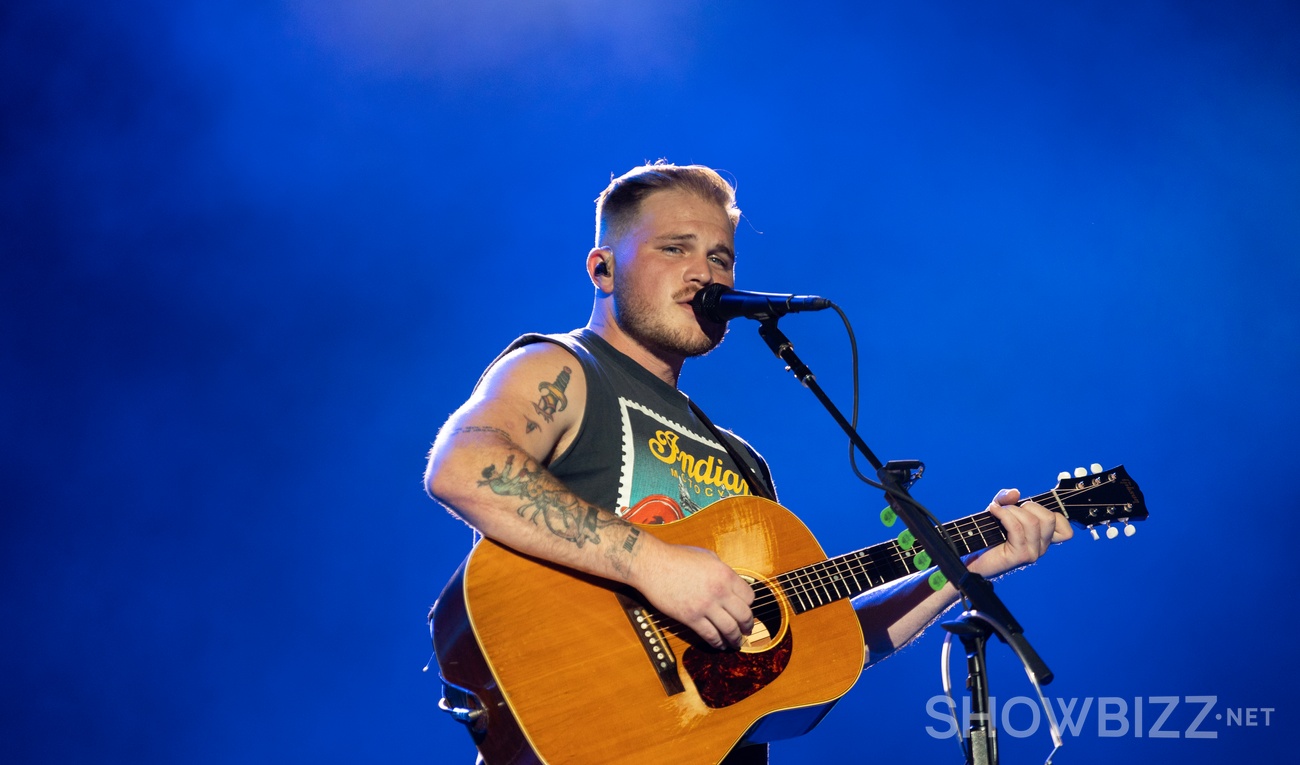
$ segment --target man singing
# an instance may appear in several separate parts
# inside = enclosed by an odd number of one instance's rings
[[[733,188],[711,168],[659,163],[638,167],[611,182],[597,199],[595,247],[586,256],[586,269],[596,294],[587,326],[564,335],[526,335],[515,341],[488,369],[470,397],[442,427],[430,453],[425,483],[428,493],[485,536],[522,553],[631,586],[661,613],[685,625],[715,649],[735,649],[753,628],[752,587],[710,550],[665,542],[632,524],[679,520],[718,499],[740,495],[773,496],[767,464],[745,441],[711,424],[676,387],[684,360],[710,352],[721,341],[726,327],[696,315],[691,300],[699,290],[715,283],[733,287],[738,215]],[[908,642],[958,598],[950,584],[935,592],[921,573],[853,600],[867,640],[868,665]],[[969,569],[988,578],[1034,561],[1053,543],[1073,535],[1067,521],[1033,502],[1020,503],[1017,490],[1000,491],[988,509],[1007,529],[1007,542],[970,557]],[[766,747],[744,747],[733,752],[726,763],[766,762]]]

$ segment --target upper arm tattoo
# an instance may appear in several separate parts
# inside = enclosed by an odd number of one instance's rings
[[[555,414],[566,409],[568,402],[565,391],[571,378],[572,371],[568,366],[564,366],[554,382],[542,382],[538,384],[538,389],[542,394],[538,401],[533,404],[535,410],[547,423],[552,422]]]
[[[492,433],[501,436],[510,443],[514,443],[513,439],[510,433],[502,429],[489,426],[464,426],[456,428],[452,431],[452,435],[457,435],[463,433]]]

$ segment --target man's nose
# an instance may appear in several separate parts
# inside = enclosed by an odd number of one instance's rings
[[[711,284],[714,280],[714,274],[709,262],[708,254],[703,254],[698,257],[693,257],[689,259],[686,271],[684,277],[687,282],[697,284],[702,287]]]

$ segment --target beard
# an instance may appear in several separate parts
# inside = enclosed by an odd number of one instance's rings
[[[614,287],[614,319],[623,332],[653,352],[684,357],[699,357],[707,354],[719,345],[727,332],[727,326],[697,317],[694,328],[684,323],[674,324],[671,316],[656,308],[644,293],[639,293],[624,279],[616,279]],[[693,291],[687,288],[672,296],[674,303],[690,296]]]

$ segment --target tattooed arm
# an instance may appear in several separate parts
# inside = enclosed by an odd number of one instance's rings
[[[693,629],[713,646],[736,645],[752,628],[752,589],[709,550],[665,543],[604,509],[589,505],[575,495],[544,467],[573,443],[585,415],[586,382],[579,363],[565,349],[544,342],[519,349],[497,363],[471,398],[447,420],[430,451],[425,488],[435,498],[484,535],[521,552],[634,586],[664,613]]]

